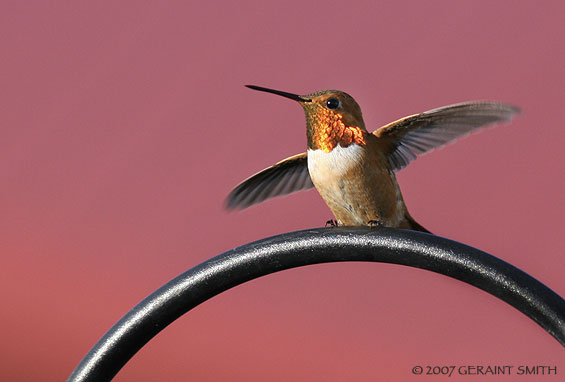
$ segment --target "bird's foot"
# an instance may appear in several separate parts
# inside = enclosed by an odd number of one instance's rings
[[[384,226],[382,222],[377,220],[371,220],[366,224],[369,226],[373,228],[379,227],[383,227]]]
[[[327,221],[326,220],[325,227],[331,226],[329,227],[337,227],[338,225],[338,224],[337,220],[331,219]]]

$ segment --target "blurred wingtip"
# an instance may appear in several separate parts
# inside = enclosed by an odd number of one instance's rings
[[[508,105],[511,107],[514,114],[513,117],[516,116],[523,114],[523,112],[522,108],[519,107],[514,105]]]
[[[233,190],[226,198],[223,203],[223,206],[226,211],[231,212],[241,208],[241,207],[235,200],[233,196]]]

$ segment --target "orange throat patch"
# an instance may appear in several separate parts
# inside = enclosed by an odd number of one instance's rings
[[[365,137],[366,131],[359,127],[355,126],[346,126],[342,120],[344,118],[341,114],[328,111],[325,113],[321,113],[317,115],[314,122],[316,126],[314,128],[312,139],[312,143],[319,149],[327,153],[331,152],[338,144],[343,147],[347,147],[353,143],[364,146],[366,143]]]

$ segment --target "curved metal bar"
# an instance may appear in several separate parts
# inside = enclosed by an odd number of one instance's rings
[[[561,344],[565,345],[565,300],[535,279],[511,265],[491,255],[460,243],[429,234],[413,231],[383,228],[357,227],[341,227],[337,228],[322,228],[294,232],[268,238],[233,249],[192,268],[164,285],[137,305],[111,328],[90,351],[72,373],[67,381],[109,381],[137,351],[168,325],[194,307],[220,293],[244,282],[285,269],[320,263],[347,261],[368,261],[400,264],[440,273],[473,285],[505,301],[531,318],[557,339]]]

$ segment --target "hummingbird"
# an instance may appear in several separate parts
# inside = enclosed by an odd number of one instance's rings
[[[418,156],[443,146],[478,129],[510,120],[521,111],[515,106],[492,101],[474,101],[455,104],[408,116],[382,126],[371,133],[367,131],[360,107],[353,97],[344,92],[336,90],[324,90],[305,95],[300,95],[247,84],[250,89],[271,93],[294,100],[302,106],[306,119],[307,151],[287,158],[253,175],[239,184],[226,198],[226,207],[231,210],[243,209],[271,198],[315,187],[335,217],[329,224],[340,226],[385,226],[430,232],[411,217],[404,202],[395,174]]]

